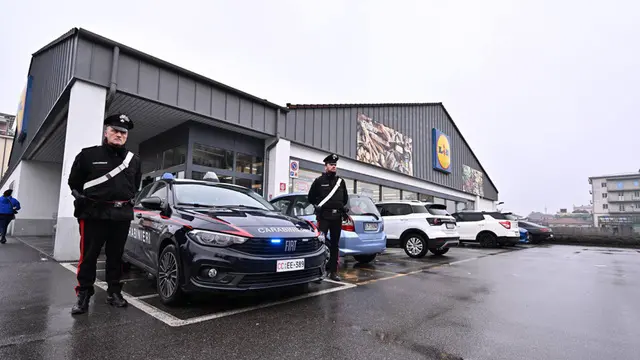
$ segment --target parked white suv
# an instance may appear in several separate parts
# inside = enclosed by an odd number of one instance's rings
[[[409,257],[416,258],[424,257],[429,250],[436,255],[442,255],[448,252],[449,248],[459,245],[459,235],[457,231],[455,219],[447,212],[445,205],[409,200],[402,200],[398,201],[382,201],[375,204],[383,218],[388,245],[395,243],[399,243]]]
[[[460,238],[460,242],[477,242],[483,247],[496,247],[499,245],[508,245],[513,246],[519,242],[520,237],[518,223],[516,217],[507,212],[503,213],[498,211],[466,210],[452,214],[457,223],[457,228]]]

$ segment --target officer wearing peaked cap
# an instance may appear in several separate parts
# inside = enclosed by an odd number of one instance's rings
[[[107,117],[104,121],[104,135],[102,144],[82,149],[73,162],[68,180],[68,184],[75,199],[74,204],[75,208],[74,215],[78,220],[80,233],[80,260],[78,264],[76,293],[77,301],[71,310],[73,315],[87,312],[90,299],[94,293],[94,284],[96,277],[96,262],[103,246],[105,246],[106,260],[107,304],[119,307],[127,307],[127,302],[121,294],[122,256],[133,216],[133,200],[141,182],[141,162],[138,156],[127,150],[125,146],[130,130],[134,127],[131,119],[125,114],[116,114]]]
[[[339,247],[339,241],[342,229],[342,220],[347,218],[348,193],[344,180],[336,174],[339,157],[335,154],[330,154],[324,159],[325,167],[325,171],[322,175],[315,179],[310,188],[308,195],[308,201],[315,206],[315,212],[318,223],[318,228],[329,240],[330,259],[328,264],[331,280],[340,281],[337,269],[338,265]]]

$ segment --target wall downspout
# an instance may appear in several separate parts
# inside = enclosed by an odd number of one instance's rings
[[[278,108],[276,111],[276,133],[275,140],[269,145],[265,148],[264,163],[264,174],[265,172],[263,187],[263,197],[268,200],[268,190],[270,174],[269,167],[270,169],[270,159],[269,154],[272,149],[277,145],[280,139],[279,125],[280,115],[280,111]]]
[[[118,68],[119,52],[120,50],[118,46],[114,46],[113,50],[113,54],[111,74],[111,79],[110,79],[108,92],[105,107],[105,111],[107,111],[113,100],[115,96],[117,88],[117,78]]]

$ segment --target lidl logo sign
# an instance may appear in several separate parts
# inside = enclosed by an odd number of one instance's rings
[[[451,147],[449,137],[438,129],[434,128],[432,129],[433,157],[433,168],[439,171],[447,173],[451,173]]]

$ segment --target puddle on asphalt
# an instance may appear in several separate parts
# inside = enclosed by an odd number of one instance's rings
[[[398,345],[404,347],[422,355],[427,358],[443,360],[464,360],[462,357],[445,352],[433,346],[416,343],[412,341],[403,339],[398,335],[385,332],[378,330],[373,330],[361,327],[357,325],[351,325],[352,329],[362,332],[375,338],[384,343]]]

